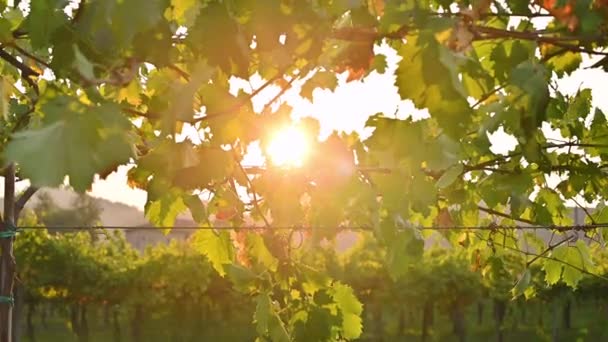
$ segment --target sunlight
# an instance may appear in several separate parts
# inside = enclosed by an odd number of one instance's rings
[[[272,163],[277,166],[294,167],[301,167],[307,155],[309,146],[307,137],[302,131],[294,127],[289,127],[279,131],[273,136],[268,145],[266,151],[270,158]]]

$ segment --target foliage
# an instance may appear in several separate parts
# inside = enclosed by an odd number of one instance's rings
[[[307,258],[326,241],[333,241],[340,225],[371,227],[379,244],[386,248],[383,261],[391,278],[397,282],[423,257],[423,233],[417,226],[469,226],[500,227],[518,222],[554,227],[572,224],[563,200],[605,201],[606,194],[606,116],[593,105],[589,88],[565,95],[557,85],[560,79],[583,67],[582,54],[602,55],[608,10],[604,1],[447,1],[443,0],[355,1],[83,0],[75,4],[61,0],[46,0],[14,7],[0,0],[0,138],[3,164],[16,162],[20,179],[27,179],[35,186],[57,186],[69,178],[69,184],[81,193],[90,187],[96,174],[103,178],[121,164],[132,163],[128,184],[147,191],[146,215],[155,225],[171,226],[178,214],[189,208],[200,225],[218,217],[229,225],[241,225],[246,219],[282,226],[311,227],[301,252],[292,253],[292,235],[272,230],[261,234],[225,231],[200,233],[199,244],[216,271],[234,281],[236,286],[257,297],[255,315],[259,336],[278,340],[301,339],[350,339],[359,336],[359,308],[344,285],[327,277]],[[305,82],[299,94],[314,101],[314,88],[335,89],[337,74],[345,73],[347,82],[359,81],[372,71],[387,72],[386,59],[374,46],[386,42],[401,58],[394,73],[398,95],[430,113],[424,120],[394,119],[381,113],[370,117],[366,125],[374,132],[364,141],[355,134],[334,133],[322,142],[315,139],[319,131],[307,121],[297,123],[312,135],[310,160],[301,168],[284,169],[267,165],[263,172],[250,174],[240,165],[251,143],[267,144],[271,132],[289,121],[290,107],[273,105],[298,79]],[[467,248],[467,255],[492,283],[496,277],[520,279],[516,293],[526,292],[529,267],[540,264],[550,285],[559,281],[574,287],[592,267],[589,247],[558,228],[555,235],[567,240],[558,246],[538,238],[530,245],[524,230],[487,229],[482,231],[442,230],[441,239]],[[77,295],[93,301],[98,289],[88,281],[96,276],[89,266],[102,251],[69,251],[82,259],[76,269],[65,270],[84,284]],[[517,146],[506,154],[495,153],[487,135],[501,129],[515,138]],[[231,79],[250,80],[255,74],[267,81],[258,89],[231,91]],[[252,103],[270,85],[279,86],[278,96],[258,110]],[[525,256],[516,268],[502,269],[517,250]],[[534,19],[545,11],[549,13],[546,28]],[[187,127],[199,132],[198,137],[182,137]],[[76,243],[89,244],[86,235],[74,235]],[[590,67],[606,69],[605,56]],[[556,129],[561,137],[557,141],[545,128]],[[211,195],[209,203],[202,203],[200,193]],[[74,290],[63,288],[60,293],[68,298]],[[552,177],[561,180],[555,188],[548,180]],[[300,286],[297,296],[290,289]]]

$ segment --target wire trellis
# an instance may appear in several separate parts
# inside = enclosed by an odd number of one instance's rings
[[[373,226],[367,226],[363,225],[355,226],[296,226],[257,226],[253,225],[227,226],[134,226],[108,225],[97,225],[89,226],[73,225],[51,226],[29,226],[19,226],[18,229],[23,230],[48,229],[49,230],[83,230],[87,229],[96,230],[150,230],[154,231],[163,229],[180,230],[250,230],[254,231],[267,230],[308,230],[319,229],[353,231],[373,231],[377,229]],[[545,230],[568,231],[588,231],[588,230],[608,228],[608,223],[596,223],[594,224],[572,225],[503,225],[495,224],[471,226],[446,225],[436,226],[422,226],[410,225],[398,228],[403,229],[432,230],[442,231],[457,230],[506,230],[510,229],[515,230]]]

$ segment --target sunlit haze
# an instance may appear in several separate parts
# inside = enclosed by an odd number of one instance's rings
[[[308,153],[308,139],[302,131],[294,127],[289,127],[278,131],[274,134],[267,148],[267,152],[271,160],[272,164],[279,166],[302,166]]]

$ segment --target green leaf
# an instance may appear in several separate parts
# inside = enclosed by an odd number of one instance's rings
[[[215,182],[220,182],[230,175],[234,169],[235,165],[234,159],[231,153],[218,148],[214,148],[202,146],[193,152],[193,158],[188,164],[180,165],[176,165],[178,169],[173,176],[173,182],[175,185],[185,189],[193,189],[206,188]]]
[[[189,27],[194,24],[196,18],[200,12],[202,5],[205,1],[202,2],[198,0],[171,0],[171,4],[173,15],[178,24],[183,25]]]
[[[454,183],[463,172],[464,168],[462,164],[456,164],[445,171],[439,179],[436,184],[437,188],[442,189],[447,187]]]
[[[77,45],[73,45],[75,57],[74,62],[76,70],[77,69],[81,76],[90,81],[95,80],[94,68],[92,63],[82,54]]]
[[[252,257],[256,259],[262,265],[274,272],[277,271],[278,261],[270,252],[265,245],[264,240],[259,234],[253,233],[247,233],[247,246]]]
[[[313,91],[318,88],[331,90],[332,91],[336,88],[337,84],[337,78],[335,72],[325,71],[317,71],[314,75],[305,82],[301,89],[300,96],[312,101],[313,97]]]
[[[422,255],[424,247],[424,241],[414,234],[413,229],[405,229],[403,230],[399,230],[392,239],[388,241],[387,252],[387,266],[389,274],[395,280],[407,275],[409,268],[413,263],[418,261]]]
[[[325,307],[315,306],[306,311],[302,318],[294,324],[294,333],[296,341],[328,341],[332,340],[332,330],[339,326],[341,323],[334,314],[333,316],[329,309]]]
[[[86,8],[76,24],[76,29],[91,42],[97,52],[108,55],[103,57],[113,56],[127,49],[131,46],[133,40],[138,33],[145,32],[155,27],[155,25],[161,21],[164,12],[168,3],[166,0],[129,0],[127,1],[94,1],[86,4]]]
[[[508,0],[507,3],[509,7],[512,11],[514,13],[522,14],[524,15],[531,14],[530,5],[531,4],[526,1],[514,0]]]
[[[255,289],[255,285],[256,275],[249,269],[240,265],[236,264],[225,264],[223,269],[225,270],[227,276],[234,285],[237,290],[245,292],[250,291]]]
[[[270,299],[267,294],[261,293],[263,294],[258,295],[256,302],[256,309],[254,315],[254,321],[256,324],[256,329],[258,333],[263,336],[267,333],[271,312],[270,307]]]
[[[464,94],[464,87],[458,79],[456,62],[435,39],[433,35],[428,33],[417,36],[408,36],[407,41],[398,51],[401,58],[396,71],[396,85],[402,99],[410,99],[416,107],[422,109],[426,108],[432,116],[449,135],[457,135],[471,119],[470,108]],[[448,68],[443,64],[449,64]]]
[[[514,298],[518,297],[523,294],[524,294],[527,288],[529,287],[531,279],[531,274],[530,270],[526,268],[520,277],[518,281],[514,287],[511,291]]]
[[[547,61],[547,64],[551,70],[553,70],[559,77],[563,77],[565,75],[569,75],[573,72],[578,69],[578,68],[582,62],[582,57],[580,53],[567,51],[558,54]],[[556,47],[546,52],[547,54],[554,53],[558,52],[554,50],[559,50],[559,47]]]
[[[381,54],[376,54],[374,57],[370,67],[371,70],[375,70],[377,72],[381,74],[385,74],[388,65],[386,56]]]
[[[267,293],[258,294],[256,301],[256,309],[254,315],[254,320],[256,324],[257,333],[263,336],[269,336],[273,342],[288,342],[292,340],[284,325],[277,314],[269,295]]]
[[[363,328],[362,323],[361,314],[363,310],[363,306],[354,294],[353,289],[347,285],[337,282],[332,285],[331,294],[341,313],[342,317],[342,323],[343,337],[347,339],[355,339],[360,337]]]
[[[154,225],[158,227],[164,227],[164,233],[167,234],[171,231],[170,227],[174,224],[176,219],[179,214],[187,210],[180,192],[175,189],[170,189],[158,191],[154,191],[153,189],[148,189],[148,199],[145,205],[145,217]],[[155,193],[162,192],[159,194]]]
[[[227,5],[223,3],[213,2],[202,9],[193,26],[189,31],[187,39],[192,48],[199,52],[205,57],[211,65],[220,67],[224,72],[238,76],[246,76],[247,69],[249,62],[246,39],[240,35],[239,28],[236,21],[230,14],[227,9]]]
[[[589,253],[589,247],[583,241],[578,240],[575,245],[571,246],[564,244],[553,249],[550,256],[552,258],[546,260],[543,266],[545,273],[545,279],[550,286],[562,279],[565,284],[575,289],[583,276],[582,270],[589,272],[593,272],[594,266]]]
[[[193,245],[208,258],[216,271],[222,276],[226,275],[225,264],[231,264],[233,260],[233,249],[231,240],[228,232],[224,231],[217,233],[211,230],[200,230],[193,235]]]
[[[13,39],[12,32],[12,26],[9,20],[5,18],[0,18],[0,43],[5,44],[9,42]]]
[[[592,6],[593,2],[592,0],[578,0],[575,5],[575,13],[579,20],[581,33],[586,34],[592,34],[598,32],[601,28],[601,26],[604,21],[603,16]]]
[[[511,71],[518,65],[529,59],[533,52],[533,50],[528,46],[520,41],[507,41],[496,44],[489,57],[489,60],[493,62],[494,76],[501,82],[507,80]]]
[[[521,92],[517,95],[523,99],[519,102],[523,112],[522,125],[523,130],[528,137],[534,133],[546,117],[546,109],[549,103],[548,74],[544,66],[540,64],[529,61],[525,61],[517,66],[511,73],[510,79],[511,83],[519,88]]]
[[[129,132],[131,124],[121,112],[117,104],[107,103],[97,106],[85,105],[77,99],[66,96],[59,96],[43,103],[39,109],[44,115],[41,128],[27,130],[14,134],[5,151],[5,155],[8,160],[17,162],[23,175],[29,178],[32,183],[38,186],[57,186],[63,183],[65,176],[69,176],[70,183],[78,192],[83,192],[89,188],[96,173],[103,173],[108,169],[127,162],[134,153]]]
[[[199,223],[208,221],[208,216],[205,207],[202,201],[198,195],[192,195],[184,197],[184,202],[190,211],[193,219],[195,222]]]
[[[31,2],[30,12],[27,18],[27,29],[31,42],[32,47],[36,49],[42,49],[46,47],[55,31],[65,24],[67,24],[67,15],[62,11],[62,7],[65,6],[67,1],[61,0],[37,0]]]

